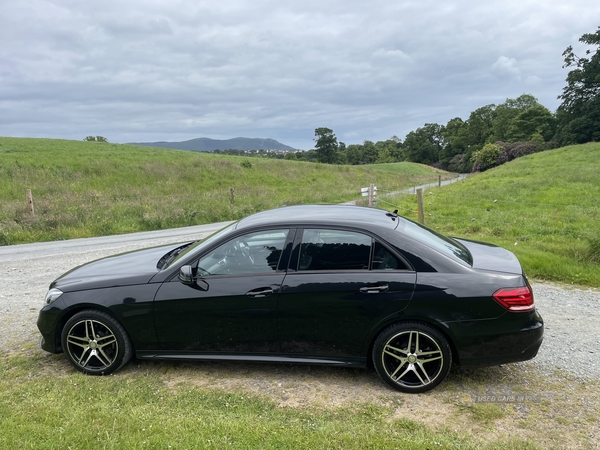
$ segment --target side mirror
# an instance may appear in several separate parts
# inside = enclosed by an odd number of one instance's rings
[[[194,280],[192,268],[189,264],[181,267],[179,274],[179,279],[181,283],[192,287],[196,287],[204,291],[208,291],[209,287],[208,283],[202,279],[198,279]]]
[[[203,291],[208,291],[209,287],[208,283],[205,281],[201,279],[197,279],[195,283],[198,288]]]
[[[191,286],[194,284],[193,274],[192,271],[192,267],[189,265],[185,265],[180,268],[179,277],[179,279],[183,284]]]

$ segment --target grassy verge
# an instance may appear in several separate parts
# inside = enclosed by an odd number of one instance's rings
[[[543,376],[523,365],[466,371],[454,370],[446,382],[432,392],[421,395],[407,395],[388,390],[372,372],[328,368],[206,363],[139,362],[130,364],[116,375],[105,377],[90,377],[73,372],[63,356],[44,356],[33,351],[20,355],[2,355],[4,362],[0,368],[0,448],[80,448],[306,448],[497,449],[592,448],[598,435],[599,387],[597,383],[586,384],[561,375]],[[513,396],[502,400],[500,395]]]
[[[498,168],[472,176],[464,181],[438,189],[433,189],[425,194],[426,225],[446,234],[495,243],[509,249],[517,254],[529,276],[542,279],[600,287],[600,178],[598,170],[598,157],[600,153],[600,144],[593,143],[548,151],[520,158]],[[399,208],[401,213],[415,219],[416,199],[408,195],[385,199],[391,204],[381,204],[389,209]]]
[[[234,157],[202,153],[104,143],[41,139],[0,138],[0,245],[115,234],[178,227],[237,219],[257,211],[285,205],[308,203],[338,203],[360,197],[360,188],[375,183],[381,191],[391,191],[438,179],[438,170],[410,163],[364,166],[336,166],[270,159]],[[32,189],[35,217],[30,216],[25,199],[26,189]],[[230,188],[234,188],[235,199],[232,204]],[[439,172],[446,179],[454,175]]]

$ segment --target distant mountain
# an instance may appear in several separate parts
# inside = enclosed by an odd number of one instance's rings
[[[129,143],[135,145],[195,151],[207,151],[232,149],[241,150],[286,150],[291,151],[296,150],[273,139],[247,138],[239,137],[226,140],[218,140],[207,138],[198,138],[186,141],[178,142],[168,142],[164,141],[147,143]]]

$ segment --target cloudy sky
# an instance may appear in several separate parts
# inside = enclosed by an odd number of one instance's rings
[[[86,135],[101,135],[116,143],[184,140],[200,137],[222,139],[241,137],[271,138],[300,149],[312,149],[315,127],[329,127],[346,144],[383,140],[395,135],[403,139],[407,133],[429,122],[444,124],[453,117],[467,118],[472,110],[491,103],[498,104],[527,92],[554,112],[568,71],[562,68],[562,53],[569,44],[584,53],[578,39],[584,33],[594,33],[600,25],[600,2],[596,0],[551,1],[547,0],[449,0],[445,1],[359,0],[0,0],[0,136],[46,137],[82,140]]]

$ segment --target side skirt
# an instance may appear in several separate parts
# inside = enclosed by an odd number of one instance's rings
[[[183,360],[216,361],[233,361],[262,363],[283,364],[302,364],[325,365],[362,368],[366,367],[366,358],[352,358],[342,359],[332,358],[302,357],[290,355],[280,355],[276,356],[268,355],[232,355],[212,354],[182,353],[143,351],[138,351],[135,356],[139,359]]]

